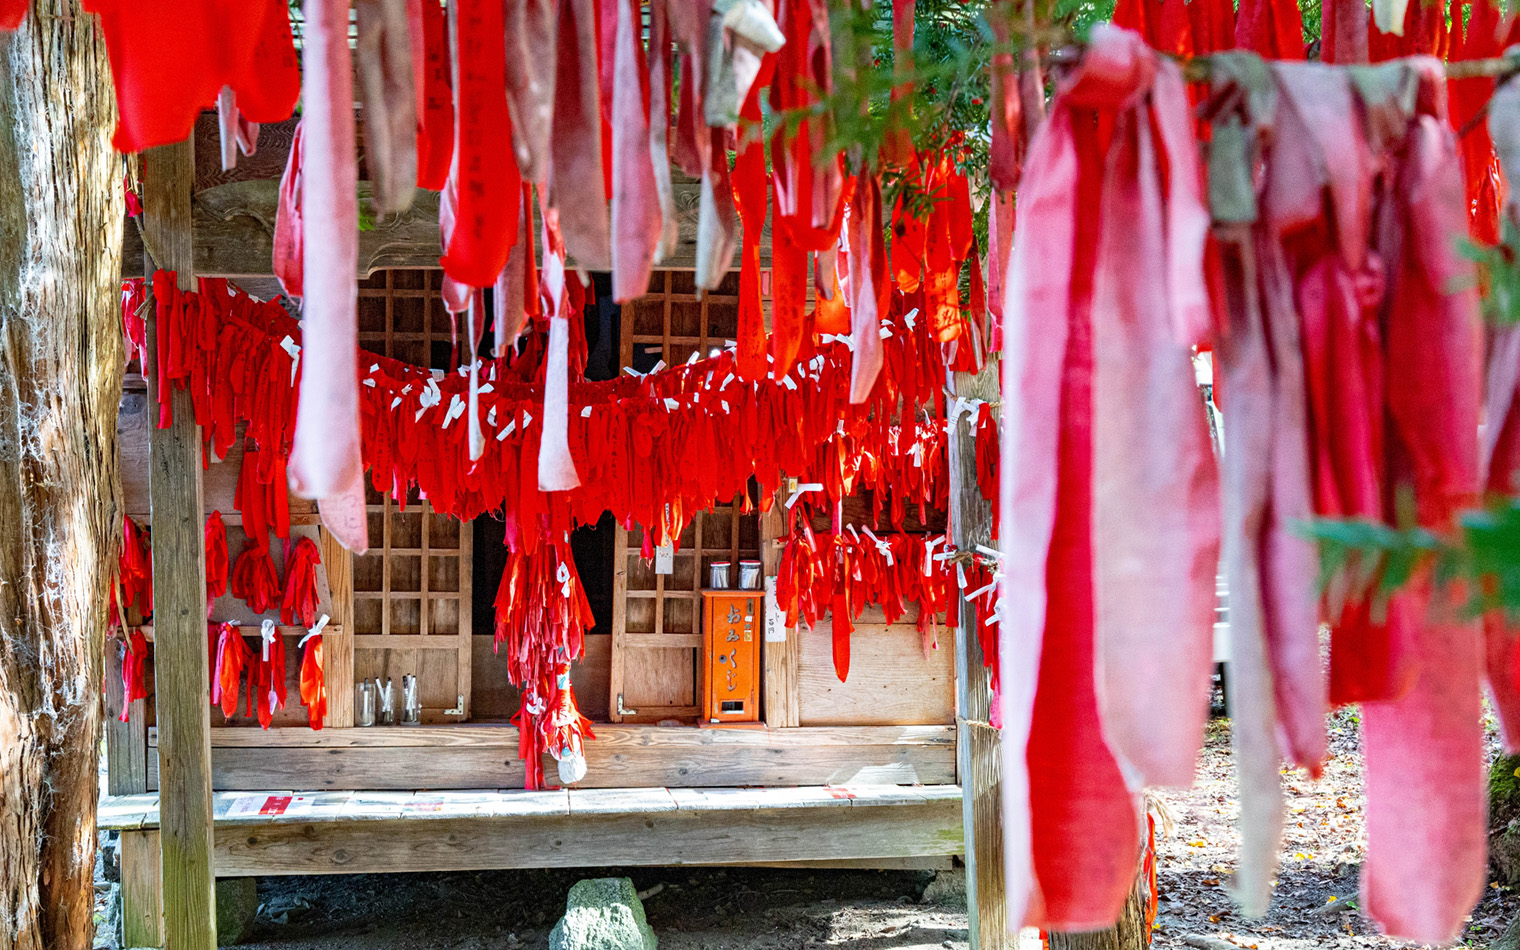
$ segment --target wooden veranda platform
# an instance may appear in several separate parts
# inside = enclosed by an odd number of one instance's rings
[[[962,791],[957,785],[898,786],[864,785],[779,788],[618,788],[547,791],[499,790],[424,792],[317,791],[221,792],[213,796],[215,834],[212,867],[216,876],[281,875],[644,865],[655,866],[722,864],[929,866],[963,852]],[[162,946],[159,795],[151,794],[103,797],[99,809],[99,828],[120,831],[125,935],[131,946]]]

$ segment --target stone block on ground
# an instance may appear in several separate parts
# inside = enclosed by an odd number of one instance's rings
[[[631,879],[625,878],[582,879],[572,887],[567,898],[565,915],[555,926],[550,936],[550,950],[657,950],[657,938],[647,921],[644,909]]]
[[[965,907],[967,898],[967,890],[965,870],[961,868],[937,871],[934,877],[924,889],[921,900],[924,904]]]
[[[215,881],[215,914],[218,942],[225,945],[235,945],[244,942],[250,936],[258,908],[256,882],[252,877],[220,878]]]

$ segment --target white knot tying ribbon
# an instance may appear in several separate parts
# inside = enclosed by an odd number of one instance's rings
[[[301,346],[295,343],[292,337],[286,335],[280,342],[281,348],[292,358],[291,379],[292,387],[296,384],[299,378],[299,369]]]
[[[946,540],[942,535],[941,537],[936,538],[925,541],[925,554],[922,572],[925,577],[932,576],[932,564],[934,556],[934,549]]]
[[[995,590],[998,585],[998,580],[993,580],[985,586],[967,594],[965,598],[969,601],[976,600]]]
[[[803,494],[814,491],[822,491],[824,486],[820,483],[806,483],[799,485],[787,501],[785,507],[789,510],[793,507]]]
[[[449,428],[451,422],[463,415],[466,407],[466,402],[458,394],[454,394],[451,398],[450,404],[441,423],[441,427],[445,429]]]
[[[277,632],[275,622],[270,619],[264,619],[261,624],[261,629],[260,633],[262,644],[262,660],[267,663],[270,658],[270,647],[278,633]]]
[[[894,566],[895,562],[891,546],[888,542],[876,536],[868,526],[863,526],[861,530],[875,545],[877,550],[885,559],[886,563],[889,567]]]
[[[305,635],[298,641],[297,646],[298,650],[304,647],[307,641],[314,637],[321,635],[323,630],[329,621],[329,615],[324,613],[318,620],[315,626],[311,627]]]

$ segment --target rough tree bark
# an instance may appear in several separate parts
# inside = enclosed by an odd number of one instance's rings
[[[121,170],[110,143],[115,107],[106,52],[93,17],[82,15],[78,0],[35,0],[21,29],[0,39],[0,945],[21,950],[87,950],[91,946],[102,644],[106,627],[107,591],[119,539],[115,429],[123,366],[119,305],[120,239],[122,225]]]
[[[1108,930],[1079,933],[1049,933],[1049,950],[1143,950],[1151,945],[1146,933],[1144,901],[1148,898],[1146,877],[1142,874],[1138,876],[1135,885],[1116,925]]]

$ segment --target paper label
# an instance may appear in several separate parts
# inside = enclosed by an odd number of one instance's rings
[[[655,549],[655,573],[659,575],[669,575],[673,573],[673,558],[674,554],[673,545],[663,545]]]
[[[764,582],[765,597],[764,604],[764,642],[777,642],[784,643],[787,639],[787,633],[784,623],[785,619],[776,599],[776,577],[765,577]]]

